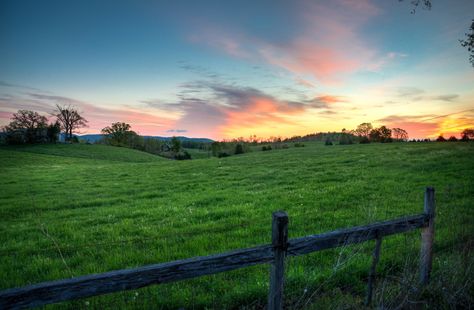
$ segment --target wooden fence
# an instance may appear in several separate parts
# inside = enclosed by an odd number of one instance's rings
[[[208,275],[241,268],[259,264],[270,263],[270,281],[268,299],[268,309],[282,309],[283,303],[285,257],[302,255],[331,248],[349,245],[375,239],[376,243],[369,275],[366,304],[370,304],[372,296],[372,289],[374,285],[376,267],[380,253],[382,237],[405,232],[422,227],[422,234],[420,261],[420,285],[426,285],[429,281],[432,262],[432,248],[434,237],[434,220],[435,208],[434,189],[430,187],[425,190],[424,210],[422,214],[340,230],[297,238],[288,240],[288,217],[286,213],[281,211],[273,213],[272,230],[272,243],[251,248],[241,249],[221,254],[193,258],[135,268],[90,275],[56,281],[46,282],[18,288],[8,289],[0,292],[0,309],[15,309],[39,306],[64,301],[126,290],[136,289],[154,284],[166,283]]]

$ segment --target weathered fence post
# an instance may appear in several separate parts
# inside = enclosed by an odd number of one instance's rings
[[[372,256],[373,256],[372,264],[369,272],[368,285],[367,294],[365,302],[365,305],[369,306],[371,304],[373,292],[373,287],[375,286],[376,276],[376,268],[379,260],[382,241],[382,237],[377,232],[376,245],[374,251]]]
[[[427,227],[422,228],[421,235],[422,239],[421,241],[420,264],[420,283],[424,285],[428,284],[432,267],[432,250],[434,238],[434,229],[435,207],[435,191],[433,187],[427,187],[425,192],[424,201],[424,212],[429,218]]]
[[[282,309],[283,303],[284,273],[284,264],[286,251],[288,244],[288,217],[287,212],[279,211],[272,214],[272,243],[274,255],[274,260],[271,265],[270,276],[270,282],[268,300],[268,310],[278,310]]]

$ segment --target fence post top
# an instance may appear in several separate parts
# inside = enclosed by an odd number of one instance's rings
[[[284,211],[276,211],[272,213],[272,216],[273,220],[276,220],[280,222],[288,222],[288,214]]]

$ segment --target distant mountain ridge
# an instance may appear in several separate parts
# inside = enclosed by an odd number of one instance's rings
[[[100,134],[86,134],[84,135],[76,135],[78,139],[84,140],[91,143],[95,143],[104,137],[104,135]],[[193,138],[182,136],[175,136],[181,141],[190,141],[197,142],[210,143],[214,142],[214,140],[207,138]],[[163,141],[168,141],[172,139],[172,137],[154,136],[143,136],[144,138],[151,139],[157,139]]]

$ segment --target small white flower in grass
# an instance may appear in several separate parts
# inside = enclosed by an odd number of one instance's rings
[[[307,288],[304,289],[304,294],[308,293],[307,292]]]
[[[85,301],[85,306],[89,306],[90,304],[90,302],[89,301]]]
[[[135,296],[138,297],[139,293],[137,292],[135,292]]]

